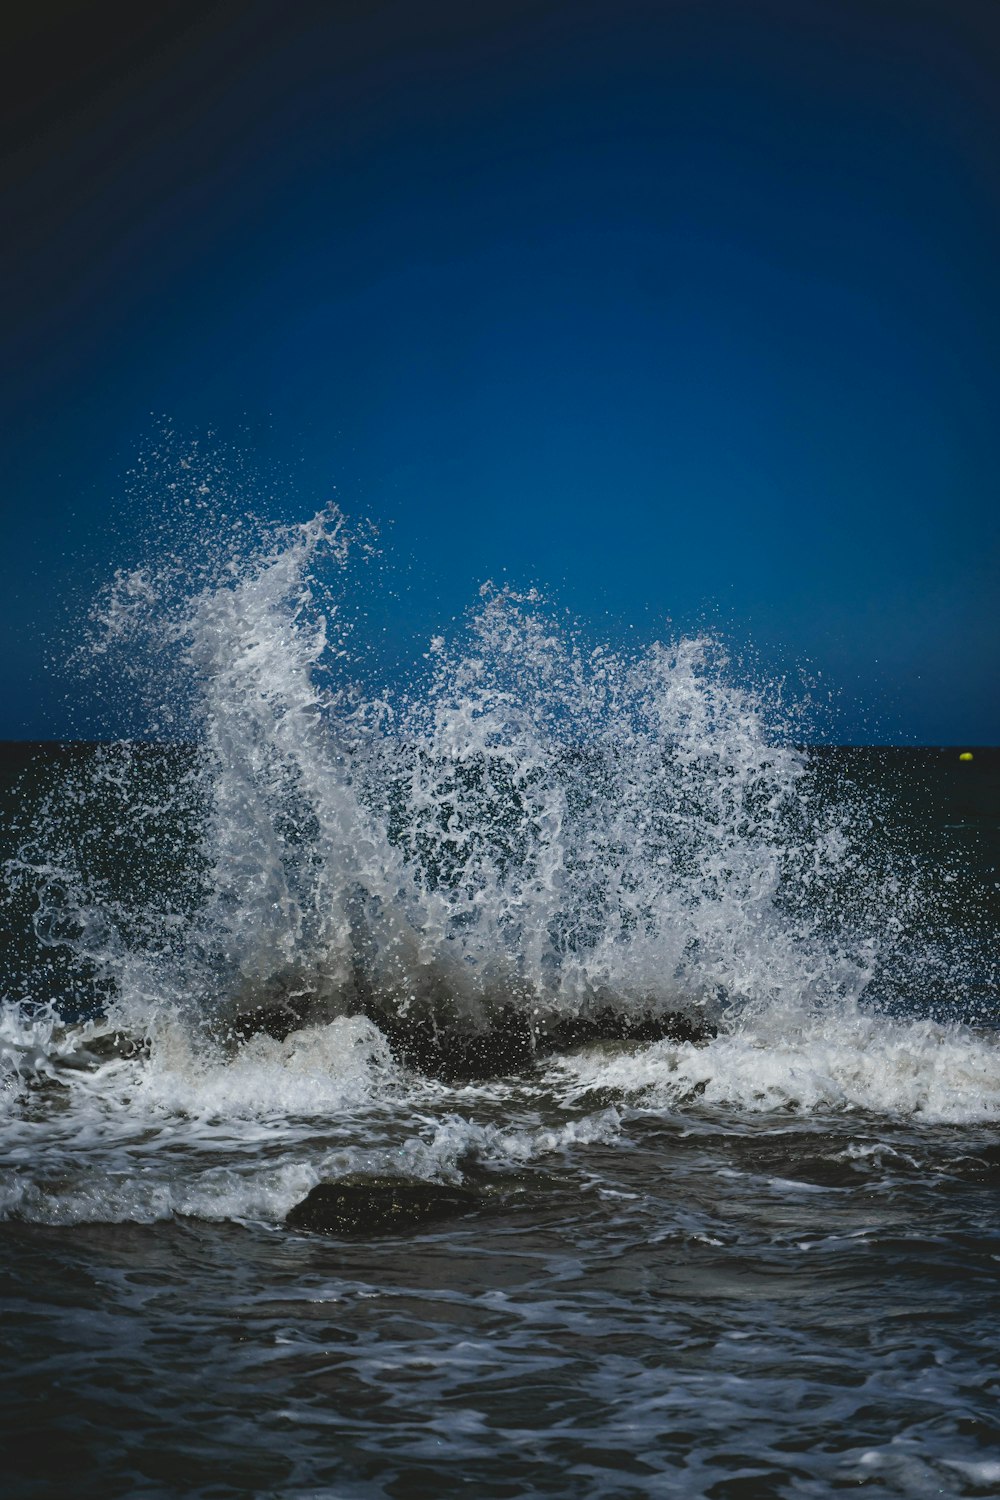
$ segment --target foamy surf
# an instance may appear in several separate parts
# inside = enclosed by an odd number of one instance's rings
[[[977,1034],[968,1028],[859,1015],[797,1021],[779,1031],[740,1029],[697,1046],[662,1042],[643,1048],[628,1047],[607,1057],[597,1048],[555,1062],[552,1073],[569,1083],[566,1098],[577,1101],[593,1094],[611,1095],[652,1109],[745,1110],[756,1114],[791,1112],[810,1115],[849,1111],[930,1124],[972,1124],[1000,1120],[1000,1043],[995,1033]]]
[[[231,1056],[196,1049],[181,1028],[169,1027],[132,1055],[101,1059],[96,1053],[110,1033],[92,1025],[62,1028],[51,1017],[30,1022],[14,1009],[6,1010],[0,1052],[21,1086],[20,1108],[4,1124],[5,1164],[0,1170],[0,1214],[45,1224],[151,1222],[173,1217],[278,1222],[315,1183],[360,1172],[401,1172],[431,1181],[457,1181],[473,1161],[486,1168],[515,1169],[574,1146],[616,1139],[621,1125],[615,1109],[582,1112],[556,1126],[534,1124],[531,1092],[518,1102],[522,1125],[477,1122],[458,1111],[478,1107],[494,1113],[499,1099],[487,1089],[448,1090],[399,1073],[375,1027],[360,1017],[295,1031],[281,1042],[258,1035]],[[33,1159],[43,1164],[36,1175],[24,1170]]]

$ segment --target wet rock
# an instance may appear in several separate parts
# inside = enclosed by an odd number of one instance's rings
[[[303,1201],[291,1208],[284,1222],[288,1228],[345,1236],[358,1237],[399,1232],[427,1223],[467,1214],[480,1207],[483,1201],[480,1194],[468,1188],[437,1183],[405,1176],[375,1175],[356,1173],[314,1187]]]
[[[717,1029],[705,1021],[680,1012],[646,1012],[632,1013],[607,1006],[594,1013],[562,1019],[549,1028],[539,1048],[551,1053],[562,1052],[597,1042],[622,1041],[649,1043],[665,1040],[681,1042],[702,1042],[712,1039]]]
[[[375,993],[356,975],[349,993],[325,990],[319,977],[313,984],[298,971],[276,976],[259,988],[253,1005],[245,1005],[222,1032],[225,1040],[242,1044],[261,1033],[280,1041],[304,1025],[323,1023],[339,1015],[363,1014],[378,1027],[399,1064],[449,1084],[500,1078],[530,1072],[543,1058],[598,1042],[708,1041],[716,1032],[709,1022],[684,1013],[625,1009],[610,1003],[571,1017],[539,1008],[528,995],[514,1003],[494,1004],[477,1023],[461,1015],[446,991],[422,996],[418,1006],[401,1006],[399,995]]]
[[[608,1006],[585,1015],[544,1019],[534,1024],[524,1009],[510,1004],[496,1011],[488,1023],[475,1030],[457,1025],[443,1025],[431,1015],[401,1016],[386,1007],[368,1006],[365,1011],[385,1036],[398,1063],[450,1083],[492,1079],[530,1071],[544,1058],[598,1042],[621,1041],[648,1043],[659,1041],[702,1042],[717,1034],[713,1025],[680,1012],[627,1012]]]
[[[505,1006],[496,1013],[488,1025],[475,1029],[458,1025],[442,1025],[432,1016],[401,1016],[381,1007],[369,1007],[367,1012],[386,1038],[396,1060],[404,1066],[449,1083],[498,1078],[528,1071],[534,1064],[536,1055],[535,1038],[528,1017],[514,1006]]]

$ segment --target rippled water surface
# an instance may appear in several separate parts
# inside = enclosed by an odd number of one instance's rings
[[[5,1421],[21,1446],[15,1493],[141,1493],[398,1495],[503,1494],[819,1494],[864,1483],[871,1494],[988,1494],[997,1487],[998,1131],[981,1127],[923,1128],[862,1115],[824,1120],[624,1109],[589,1141],[542,1150],[529,1164],[495,1168],[504,1203],[430,1231],[360,1243],[288,1234],[259,1206],[251,1219],[207,1218],[195,1200],[154,1222],[5,1223],[3,1340],[11,1365],[4,1392]],[[567,1124],[550,1100],[518,1100],[515,1096],[441,1101],[486,1124],[515,1111],[526,1131],[546,1120],[555,1140]],[[204,1184],[240,1175],[225,1152],[206,1151],[198,1165]],[[301,1161],[351,1148],[317,1134]],[[143,1177],[143,1142],[135,1143],[130,1171]],[[247,1171],[268,1176],[264,1149]]]

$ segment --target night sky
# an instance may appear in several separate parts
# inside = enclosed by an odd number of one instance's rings
[[[1000,743],[1000,503],[1000,6],[992,0],[613,0],[541,3],[159,4],[37,4],[17,19],[4,49],[3,432],[0,737],[58,737],[86,727],[85,690],[45,660],[64,651],[68,620],[136,542],[145,517],[128,509],[126,475],[166,417],[183,433],[215,432],[289,478],[272,504],[288,519],[304,518],[334,493],[347,512],[372,518],[412,584],[386,609],[387,650],[403,656],[472,602],[484,578],[536,584],[609,635],[715,625],[778,672],[805,666],[838,694],[829,729],[834,738],[951,744]]]

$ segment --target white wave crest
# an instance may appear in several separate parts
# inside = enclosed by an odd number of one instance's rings
[[[859,1110],[882,1116],[908,1117],[928,1124],[989,1122],[1000,1119],[1000,1038],[961,1027],[842,1014],[815,1019],[779,1034],[764,1028],[720,1035],[703,1046],[657,1043],[645,1048],[621,1050],[610,1057],[597,1048],[559,1061],[552,1069],[569,1085],[567,1097],[574,1101],[595,1092],[617,1096],[650,1108],[673,1109],[699,1105],[757,1112]]]

